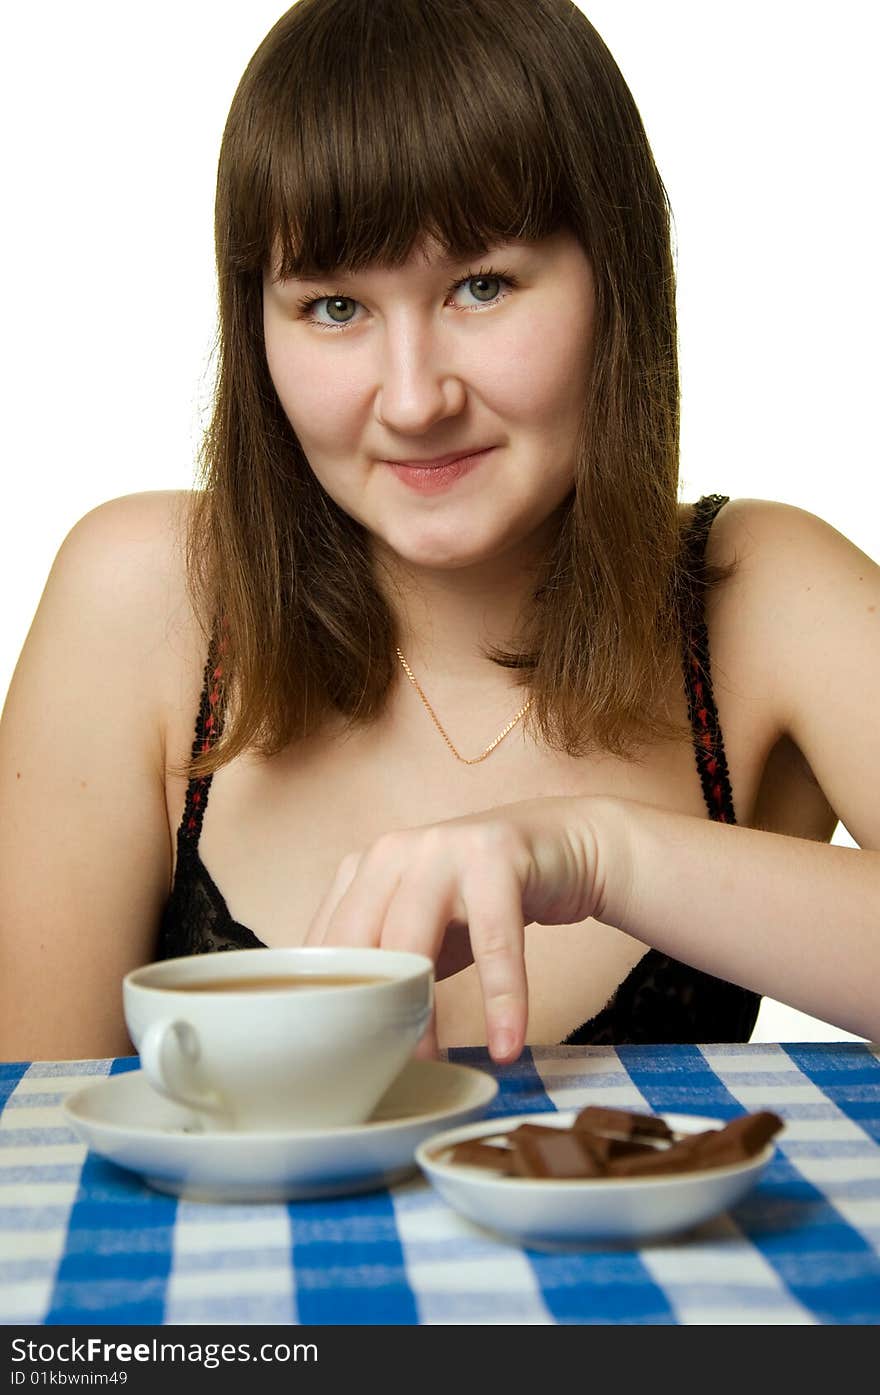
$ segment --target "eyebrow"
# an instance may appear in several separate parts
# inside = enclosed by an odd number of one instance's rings
[[[502,239],[492,245],[477,245],[460,253],[440,256],[432,263],[441,271],[450,270],[455,266],[464,262],[497,254],[498,250],[517,241],[516,239]],[[292,281],[303,282],[316,282],[323,281],[332,276],[353,277],[369,271],[369,265],[354,268],[339,264],[326,268],[310,266],[303,267],[298,274],[285,279],[281,284],[286,284]]]
[[[442,267],[449,268],[463,261],[491,255],[497,249],[508,244],[504,240],[500,240],[496,243],[488,246],[481,245],[466,249],[459,255],[450,255],[439,258],[437,264]]]

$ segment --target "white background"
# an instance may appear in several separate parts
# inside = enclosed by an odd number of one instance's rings
[[[6,61],[0,100],[0,136],[6,212],[0,228],[3,275],[2,397],[4,507],[0,521],[0,695],[4,694],[54,554],[72,522],[103,499],[139,490],[190,487],[198,436],[209,394],[215,310],[212,235],[213,190],[221,133],[235,88],[251,54],[285,7],[274,0],[154,0],[148,8],[107,0],[10,7],[4,18]],[[878,8],[873,0],[839,0],[832,13],[814,0],[741,0],[736,7],[697,0],[584,0],[582,6],[609,46],[635,96],[672,202],[677,245],[683,412],[682,498],[707,492],[780,499],[819,513],[875,558],[880,558],[880,491],[876,426],[880,309],[876,189]],[[789,1009],[765,1003],[756,1036],[764,1040],[846,1036]],[[47,722],[63,716],[63,672],[59,676]]]

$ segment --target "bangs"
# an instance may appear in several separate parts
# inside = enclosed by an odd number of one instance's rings
[[[228,264],[241,271],[271,268],[283,277],[322,274],[333,269],[401,265],[426,233],[451,257],[467,257],[502,240],[543,238],[570,223],[570,177],[564,167],[564,142],[551,117],[555,104],[542,79],[559,59],[552,51],[567,34],[548,32],[547,14],[540,0],[525,13],[517,6],[516,34],[511,34],[510,11],[502,0],[301,0],[274,27],[251,61],[236,94],[224,141]]]

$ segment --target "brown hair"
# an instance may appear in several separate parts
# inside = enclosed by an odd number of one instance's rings
[[[591,262],[596,286],[595,348],[575,466],[575,488],[560,512],[557,537],[514,651],[491,653],[496,662],[524,670],[534,699],[530,721],[549,745],[577,755],[592,749],[632,756],[643,741],[681,732],[660,709],[680,648],[680,606],[694,586],[683,559],[678,504],[678,381],[674,277],[667,196],[630,91],[600,36],[571,0],[299,0],[273,27],[252,57],[234,96],[221,142],[214,229],[219,289],[218,362],[212,417],[199,452],[202,490],[195,495],[186,547],[190,585],[206,633],[222,618],[225,684],[234,701],[221,742],[191,768],[206,774],[250,747],[272,754],[319,729],[331,712],[361,724],[379,716],[395,675],[395,622],[374,576],[367,531],[334,503],[316,481],[270,380],[262,336],[262,281],[279,247],[281,276],[402,264],[426,231],[456,258],[510,238],[538,239],[564,228],[576,234]]]

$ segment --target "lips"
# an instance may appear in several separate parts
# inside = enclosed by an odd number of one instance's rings
[[[385,463],[393,466],[416,469],[438,469],[477,454],[481,454],[492,447],[477,447],[464,449],[443,456],[429,459],[386,460]]]
[[[396,461],[384,462],[396,478],[411,490],[424,495],[432,495],[441,493],[478,468],[495,447],[490,446],[473,450],[464,454],[460,453],[442,457],[404,462]]]

